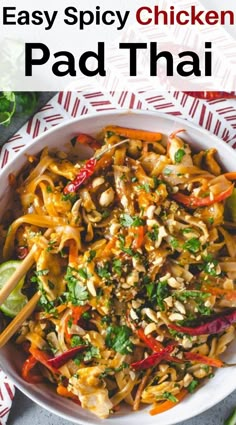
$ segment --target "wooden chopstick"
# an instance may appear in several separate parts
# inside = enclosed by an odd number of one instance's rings
[[[38,250],[38,245],[34,244],[30,251],[23,261],[19,265],[8,281],[3,287],[0,291],[0,305],[4,302],[17,285],[19,281],[23,278],[30,269],[33,264],[34,264],[35,260],[34,256]],[[11,322],[7,327],[0,335],[0,348],[4,346],[19,328],[23,323],[33,312],[41,296],[40,292],[37,292],[29,301]],[[43,236],[47,238],[51,233],[53,229],[48,229]]]
[[[27,318],[32,314],[39,300],[41,295],[38,291],[23,308],[18,314],[10,323],[7,327],[0,335],[0,348],[3,347],[16,332],[22,325]]]
[[[0,291],[0,307],[14,289],[17,285],[19,281],[23,278],[32,266],[34,264],[35,260],[34,256],[38,250],[38,245],[34,244],[27,256],[25,258],[19,265],[15,271],[11,276],[8,281],[3,287]],[[44,237],[46,238],[49,236],[53,229],[49,229],[45,232]]]

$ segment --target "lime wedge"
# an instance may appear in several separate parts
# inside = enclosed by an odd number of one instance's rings
[[[23,294],[22,294],[21,290],[23,286],[25,278],[22,278],[15,288],[1,306],[0,309],[4,314],[11,317],[15,317],[22,309],[28,301],[27,297]],[[21,262],[19,261],[8,261],[1,264],[0,267],[0,290],[5,285],[10,277],[18,267]]]

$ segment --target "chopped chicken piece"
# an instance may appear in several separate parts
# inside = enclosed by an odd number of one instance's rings
[[[104,419],[108,417],[109,413],[113,406],[108,396],[108,390],[104,386],[104,382],[98,377],[106,369],[103,367],[96,366],[94,367],[89,367],[83,368],[78,371],[78,377],[73,376],[69,381],[69,390],[78,396],[81,403],[82,407],[88,409],[100,418]]]

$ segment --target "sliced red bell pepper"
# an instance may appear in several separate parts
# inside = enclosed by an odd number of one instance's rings
[[[38,361],[33,355],[30,355],[23,364],[21,374],[23,379],[28,382],[31,383],[38,383],[43,381],[43,376],[38,374],[34,373],[32,369],[37,365]]]
[[[190,352],[185,352],[184,354],[184,358],[187,360],[192,361],[196,361],[194,362],[205,364],[214,367],[219,368],[223,366],[224,366],[224,364],[220,359],[216,359],[208,357],[207,356],[196,353]]]
[[[54,368],[58,369],[61,367],[71,359],[75,357],[79,352],[83,351],[88,347],[85,345],[81,345],[76,347],[75,347],[53,358],[48,359],[47,361],[47,365]]]
[[[73,320],[72,321],[72,325],[73,324],[77,325],[83,313],[90,309],[90,306],[88,305],[84,306],[79,306],[71,307],[73,313],[66,318],[65,331],[65,338],[67,343],[69,344],[72,336],[73,335],[69,333],[68,329],[69,325],[69,321]]]
[[[150,348],[155,352],[159,352],[165,347],[153,337],[150,335],[145,335],[143,328],[138,328],[136,332],[140,339]]]
[[[236,322],[236,308],[232,309],[228,309],[227,311],[215,315],[210,318],[204,323],[197,326],[189,327],[176,325],[171,322],[168,327],[178,332],[187,334],[195,336],[199,335],[216,334],[222,332],[226,329],[232,324]]]
[[[92,136],[82,133],[76,137],[76,142],[82,144],[87,145],[93,149],[94,150],[99,149],[101,146],[96,139],[95,140]]]
[[[224,200],[230,196],[231,196],[234,188],[234,187],[233,183],[229,188],[215,196],[212,200],[210,196],[203,198],[198,197],[191,195],[186,195],[182,193],[178,192],[178,193],[172,195],[172,198],[176,201],[190,208],[195,208],[213,205],[214,203],[223,201]]]
[[[36,360],[47,368],[54,374],[58,374],[58,370],[47,362],[50,360],[50,356],[46,352],[42,351],[37,348],[33,346],[31,346],[29,350],[32,355]]]

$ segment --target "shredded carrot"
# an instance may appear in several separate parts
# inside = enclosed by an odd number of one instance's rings
[[[69,321],[71,320],[73,325],[74,324],[76,325],[81,317],[81,315],[85,312],[90,309],[90,306],[88,305],[84,305],[86,306],[79,306],[71,307],[72,311],[72,314],[69,314],[66,319],[65,324],[65,339],[68,344],[70,344],[72,334],[70,334],[68,330],[69,326]]]
[[[203,292],[207,292],[213,295],[225,296],[224,297],[228,300],[232,300],[230,301],[236,300],[236,290],[227,289],[210,286],[203,285],[201,289]]]
[[[58,313],[59,314],[63,312],[67,307],[67,305],[63,304],[62,304],[56,307],[57,314]]]
[[[66,319],[65,322],[65,340],[67,344],[70,344],[71,336],[72,336],[69,332],[68,330],[69,326],[69,322],[71,319],[71,315],[69,314]]]
[[[197,353],[191,352],[185,352],[184,355],[185,359],[188,360],[193,361],[197,363],[200,363],[208,365],[213,367],[220,368],[225,364],[219,359],[213,358]]]
[[[74,240],[72,240],[70,241],[69,252],[69,264],[72,265],[76,263],[78,258],[78,251],[76,243],[75,244]]]
[[[117,126],[107,126],[104,131],[108,131],[113,132],[127,138],[134,139],[142,140],[150,142],[160,141],[162,139],[162,135],[161,133],[145,131],[143,130],[126,128]]]
[[[73,324],[77,324],[83,313],[90,309],[90,306],[88,305],[84,305],[86,306],[79,306],[73,307],[72,312],[72,318]]]
[[[63,397],[75,399],[77,399],[77,396],[70,391],[62,385],[58,385],[57,390],[57,394]]]
[[[151,198],[150,194],[142,190],[138,195],[138,203],[140,208],[145,208],[143,209],[149,208],[147,207],[153,203],[153,198]]]
[[[111,151],[103,155],[97,162],[95,169],[96,172],[104,169],[109,166],[112,162],[112,151],[113,153],[112,149]]]
[[[113,237],[107,244],[104,249],[103,252],[103,257],[107,257],[111,255],[112,254],[111,249],[113,249],[115,246],[117,239],[117,237]]]
[[[169,400],[166,401],[158,404],[152,409],[151,409],[149,413],[152,415],[156,415],[157,414],[162,413],[176,406],[188,393],[189,392],[185,389],[182,389],[179,394],[175,395],[178,401],[177,402],[173,402]]]
[[[135,249],[139,249],[143,244],[144,240],[144,226],[141,226],[137,227],[132,227],[135,238],[133,244],[133,245]]]
[[[236,179],[236,172],[229,172],[224,174],[225,178],[226,178],[231,181],[235,181]]]

